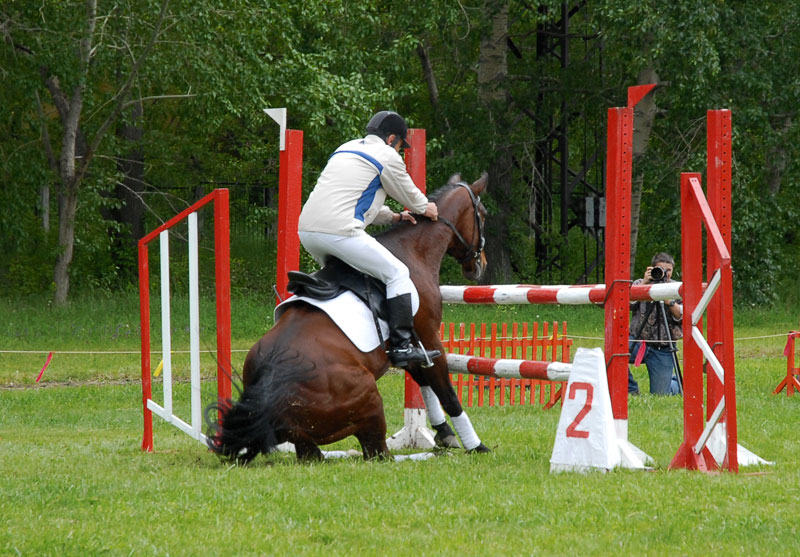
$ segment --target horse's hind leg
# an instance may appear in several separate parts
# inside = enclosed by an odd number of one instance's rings
[[[304,440],[295,440],[294,444],[297,460],[303,462],[309,462],[323,460],[324,456],[323,454],[316,444],[310,441]]]
[[[361,445],[364,459],[374,459],[372,458],[386,459],[391,458],[391,454],[388,449],[385,438],[386,436],[385,421],[382,419],[383,429],[377,428],[371,428],[368,430],[362,430],[355,434]]]
[[[363,407],[364,414],[358,424],[358,429],[354,434],[361,445],[364,458],[369,459],[377,458],[384,459],[391,458],[391,454],[386,444],[386,424],[382,401],[376,386],[371,402]]]

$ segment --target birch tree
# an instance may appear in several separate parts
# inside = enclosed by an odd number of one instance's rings
[[[66,302],[69,291],[69,268],[74,257],[76,214],[82,191],[99,149],[131,99],[131,92],[140,70],[164,29],[169,0],[163,0],[149,36],[138,52],[131,44],[116,44],[112,48],[124,48],[131,62],[119,87],[106,91],[108,83],[95,78],[96,66],[95,61],[99,52],[112,46],[106,42],[106,25],[118,7],[111,6],[108,13],[98,13],[97,0],[85,0],[82,5],[74,2],[41,7],[24,5],[17,11],[10,11],[16,4],[3,13],[6,44],[26,60],[31,70],[37,72],[42,84],[58,114],[58,134],[51,139],[50,134],[42,133],[43,146],[57,176],[58,232],[59,251],[54,264],[53,278],[55,285],[54,301],[59,304]],[[50,18],[73,22],[74,28],[50,27],[54,22]],[[93,113],[86,115],[85,104],[89,95],[100,98],[92,100]]]

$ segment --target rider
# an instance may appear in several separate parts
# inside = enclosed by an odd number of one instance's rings
[[[364,229],[368,225],[406,221],[417,224],[409,209],[396,214],[383,204],[387,194],[413,211],[434,220],[438,217],[438,209],[415,185],[407,172],[399,150],[407,147],[407,123],[398,113],[390,111],[380,111],[372,117],[366,127],[366,137],[342,144],[330,157],[302,210],[299,221],[299,236],[304,248],[323,266],[327,256],[335,256],[352,267],[385,283],[388,306],[390,333],[388,355],[393,365],[400,367],[439,356],[439,351],[426,351],[414,343],[412,306],[418,304],[418,294],[406,266]]]

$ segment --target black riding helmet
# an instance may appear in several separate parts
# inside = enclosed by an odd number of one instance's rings
[[[392,111],[380,111],[371,118],[366,127],[366,133],[376,135],[380,137],[385,141],[389,135],[394,134],[401,138],[403,148],[409,148],[410,146],[406,140],[408,128],[404,118],[397,113]]]

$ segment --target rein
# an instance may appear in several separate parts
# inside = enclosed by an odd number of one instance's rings
[[[469,194],[473,205],[475,221],[478,232],[478,248],[473,248],[472,244],[467,242],[456,228],[454,224],[447,219],[440,217],[437,220],[448,226],[453,232],[466,251],[465,256],[458,260],[461,265],[471,260],[476,260],[480,258],[480,255],[484,248],[485,240],[483,225],[480,219],[479,211],[480,197],[475,195],[467,184],[463,182],[458,182],[457,185],[465,188]]]

